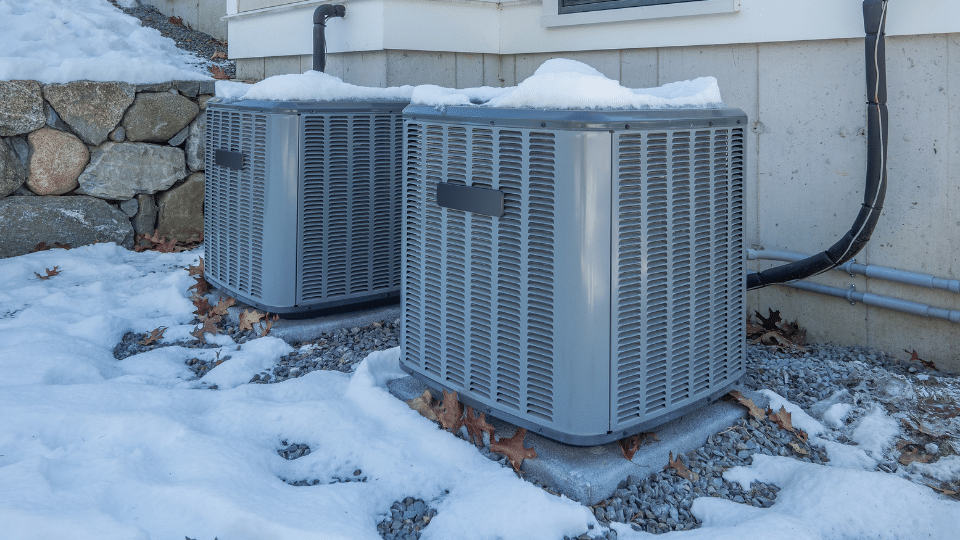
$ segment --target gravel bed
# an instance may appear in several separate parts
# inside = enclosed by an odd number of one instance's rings
[[[169,22],[170,17],[162,14],[153,6],[145,2],[138,2],[138,7],[126,8],[118,5],[115,1],[110,1],[126,14],[135,17],[141,21],[142,26],[157,29],[164,36],[174,40],[178,48],[193,53],[199,57],[216,65],[230,78],[234,78],[236,73],[235,61],[224,59],[211,60],[214,54],[220,52],[227,55],[227,43],[219,41],[208,34],[187,27],[185,22],[179,25]]]
[[[304,456],[309,455],[311,451],[309,446],[305,444],[300,444],[296,443],[288,444],[287,441],[282,441],[281,444],[283,447],[277,450],[278,455],[287,460],[294,460]]]
[[[345,328],[321,334],[317,339],[293,345],[297,350],[281,357],[272,370],[252,376],[251,383],[275,383],[302,376],[316,370],[351,372],[360,361],[372,352],[388,349],[399,346],[399,334],[400,320],[390,321],[379,321],[364,327]]]
[[[397,501],[391,506],[390,516],[379,523],[377,527],[379,533],[386,540],[415,540],[419,539],[423,529],[427,526],[432,518],[437,515],[437,511],[429,507],[425,501],[408,497],[401,501]]]

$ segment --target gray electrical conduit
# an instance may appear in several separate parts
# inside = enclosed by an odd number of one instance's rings
[[[960,324],[960,311],[933,307],[925,304],[869,293],[858,292],[853,288],[845,289],[804,281],[793,281],[779,285],[844,299],[852,303],[860,302],[866,305],[931,318],[937,318]],[[925,287],[940,289],[958,293],[959,282],[916,273],[867,265],[862,265],[850,262],[836,269],[851,273],[857,273],[878,279]],[[748,259],[799,260],[806,256],[794,253],[760,250],[748,250]]]
[[[939,278],[929,275],[871,265],[859,264],[854,260],[837,267],[836,270],[845,272],[849,274],[859,274],[870,278],[894,282],[921,287],[944,290],[955,293],[960,293],[960,280]],[[759,259],[766,260],[773,260],[789,262],[803,260],[807,255],[791,252],[747,249],[748,259],[753,260]]]

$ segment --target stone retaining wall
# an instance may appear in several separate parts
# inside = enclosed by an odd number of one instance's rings
[[[203,230],[204,141],[206,101],[215,93],[214,81],[181,81],[143,85],[114,82],[79,81],[62,84],[42,84],[35,81],[0,81],[0,258],[30,253],[39,243],[77,246],[98,242],[115,242],[132,249],[135,235],[157,231],[168,238],[187,242],[198,240]]]

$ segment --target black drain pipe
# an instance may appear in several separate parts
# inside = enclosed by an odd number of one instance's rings
[[[345,17],[345,6],[341,4],[328,4],[319,6],[315,11],[313,17],[314,26],[313,41],[313,70],[323,72],[325,68],[326,60],[325,25],[328,19],[332,17]]]
[[[869,240],[881,213],[887,186],[887,175],[886,171],[888,120],[884,37],[887,0],[864,0],[863,9],[865,33],[867,108],[867,166],[864,202],[852,227],[842,238],[826,251],[799,261],[779,266],[760,272],[752,272],[747,275],[747,289],[750,290],[801,279],[831,270],[853,258]]]

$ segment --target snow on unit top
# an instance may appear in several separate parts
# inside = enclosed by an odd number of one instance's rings
[[[277,101],[408,101],[414,90],[414,86],[407,86],[383,88],[359,86],[343,82],[341,79],[323,72],[309,71],[302,74],[279,75],[271,77],[252,85],[227,81],[219,81],[216,86],[216,96],[226,99],[236,99]]]
[[[655,109],[678,108],[717,108],[723,105],[717,81],[714,77],[702,77],[692,80],[676,82],[650,89],[630,89],[607,77],[589,65],[568,59],[551,59],[541,65],[533,75],[514,87],[504,88],[483,87],[457,90],[431,85],[418,86],[413,93],[412,104],[440,107],[446,106],[477,105],[502,108],[579,109]]]
[[[34,80],[44,83],[62,83],[81,80],[127,82],[132,84],[161,82],[172,80],[209,80],[208,61],[177,48],[173,40],[163,36],[155,29],[142,27],[139,20],[125,14],[106,0],[5,0],[0,2],[0,80]],[[130,0],[121,0],[121,5],[128,5]]]

